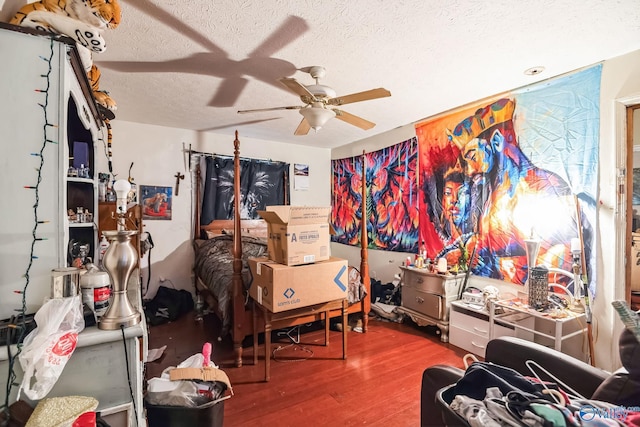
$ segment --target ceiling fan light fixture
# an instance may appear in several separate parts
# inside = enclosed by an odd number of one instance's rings
[[[299,110],[300,114],[306,119],[312,129],[318,131],[327,121],[336,116],[336,113],[332,110],[327,109],[323,108],[318,108],[313,107],[309,108],[303,108]]]

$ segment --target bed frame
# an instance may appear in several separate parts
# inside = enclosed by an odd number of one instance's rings
[[[246,307],[242,279],[242,235],[251,235],[259,237],[267,237],[267,228],[265,220],[241,220],[239,203],[240,197],[240,142],[236,130],[234,144],[234,210],[235,214],[233,220],[215,220],[208,225],[200,226],[199,214],[200,210],[199,197],[196,204],[195,239],[199,239],[201,232],[208,231],[217,234],[233,229],[233,268],[232,285],[233,289],[231,306],[232,326],[230,330],[233,342],[236,368],[242,366],[243,339],[248,336],[253,334],[253,325],[251,309]],[[362,314],[363,332],[368,330],[368,314],[370,310],[370,280],[368,260],[366,227],[362,227],[360,272],[362,282],[365,286],[366,296],[360,301],[349,306],[348,314],[357,313]],[[196,292],[200,293],[219,317],[218,304],[214,297],[200,278],[196,277]],[[363,213],[362,218],[366,218],[366,180],[362,179],[362,205]],[[323,313],[306,316],[302,321],[308,323],[323,319]],[[200,168],[196,172],[197,177],[196,194],[199,196]],[[330,317],[337,317],[342,315],[341,310],[335,310],[330,312]],[[363,176],[365,176],[364,151],[363,153]],[[291,320],[299,324],[300,318]],[[289,326],[283,323],[282,327]]]

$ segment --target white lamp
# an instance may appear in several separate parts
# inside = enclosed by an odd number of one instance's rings
[[[117,230],[103,231],[103,235],[109,240],[110,244],[103,257],[103,265],[109,276],[113,289],[112,298],[106,312],[100,320],[98,324],[99,329],[113,330],[138,324],[141,320],[141,314],[130,302],[128,296],[128,289],[129,279],[138,262],[138,254],[131,242],[131,237],[139,232],[135,230],[126,230],[126,218],[128,194],[131,189],[131,185],[128,180],[123,179],[115,181],[113,188],[116,193],[116,204]]]
[[[318,131],[327,121],[336,116],[336,114],[333,110],[327,109],[320,107],[311,107],[309,108],[304,108],[299,110],[300,114],[306,119],[312,129]]]
[[[581,265],[582,248],[582,244],[580,238],[572,238],[570,246],[572,255],[573,263],[572,268],[574,275],[574,297],[577,301],[583,297],[582,280],[582,269],[586,267]]]

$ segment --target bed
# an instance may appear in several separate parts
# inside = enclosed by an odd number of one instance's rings
[[[267,256],[267,226],[265,220],[241,220],[238,202],[240,198],[240,143],[236,132],[234,143],[234,207],[235,217],[231,220],[216,220],[206,225],[200,225],[199,214],[200,210],[199,201],[196,201],[196,217],[194,235],[195,264],[194,268],[196,292],[204,298],[211,310],[215,312],[222,324],[219,341],[230,334],[233,342],[235,357],[235,366],[242,366],[243,340],[253,333],[252,315],[248,290],[251,280],[247,261],[249,257],[260,256]],[[360,265],[358,270],[360,281],[349,286],[349,314],[361,314],[363,332],[367,331],[368,314],[370,310],[370,280],[368,262],[366,227],[363,227]],[[198,166],[196,173],[196,194],[200,194],[199,187],[201,173]],[[322,313],[308,316],[307,322],[321,320]],[[331,311],[331,317],[341,316],[341,310]],[[365,194],[366,189],[363,184],[363,200],[366,200]]]

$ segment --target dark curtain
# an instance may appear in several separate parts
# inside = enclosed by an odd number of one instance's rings
[[[267,205],[284,205],[289,198],[288,174],[289,168],[289,163],[267,161],[251,159],[240,159],[240,191],[241,195],[240,206],[242,219],[259,219],[258,210],[264,210]],[[234,186],[234,158],[215,156],[206,158],[206,174],[200,224],[205,225],[216,219],[233,219]]]

